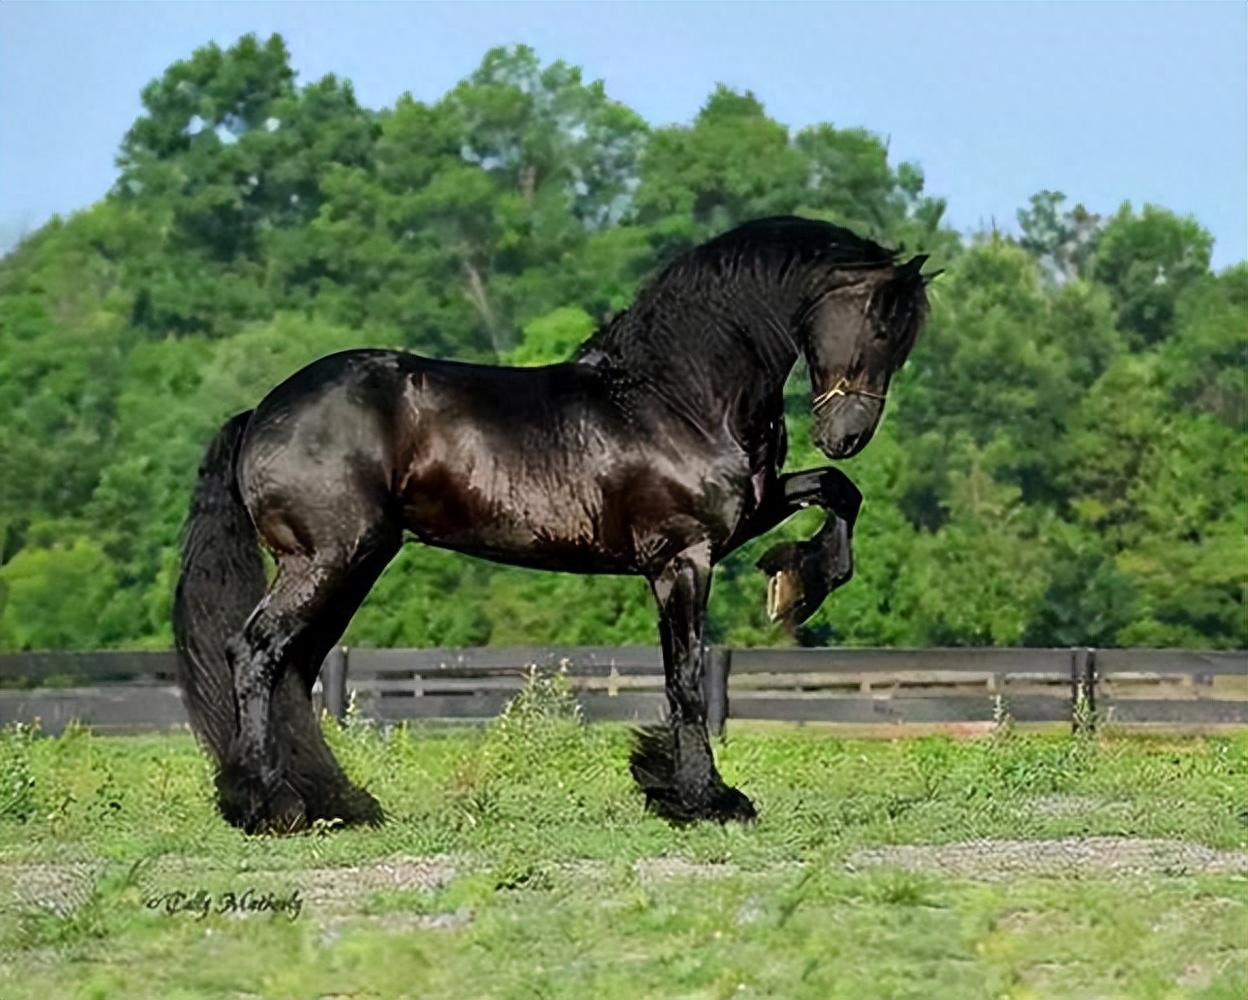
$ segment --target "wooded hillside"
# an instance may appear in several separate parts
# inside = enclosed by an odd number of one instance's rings
[[[1245,602],[1248,549],[1248,264],[1211,273],[1209,232],[1161,207],[1124,205],[1103,217],[1043,191],[1019,212],[1022,238],[962,237],[947,226],[917,163],[890,163],[886,142],[870,132],[826,123],[795,131],[770,118],[756,96],[717,87],[691,125],[654,128],[565,63],[542,64],[528,48],[489,51],[477,71],[432,105],[402,95],[389,109],[361,108],[349,82],[332,76],[300,86],[281,37],[201,48],[143,90],[143,113],[121,140],[117,187],[96,205],[32,233],[0,265],[0,648],[166,647],[177,541],[198,461],[213,429],[303,363],[343,346],[391,346],[442,357],[527,364],[559,359],[630,298],[643,278],[684,248],[747,218],[788,211],[833,220],[883,242],[929,252],[948,272],[933,285],[933,317],[892,391],[883,428],[861,456],[843,465],[867,495],[856,538],[858,574],[799,635],[801,642],[882,645],[1132,645],[1230,647],[1248,645]],[[656,641],[655,615],[641,580],[531,573],[408,545],[352,624],[348,640],[360,645],[603,644]],[[791,643],[764,615],[764,579],[751,564],[777,536],[810,534],[820,516],[812,511],[735,556],[717,575],[711,610],[712,638],[735,645]],[[792,469],[824,461],[807,442],[808,384],[799,372],[789,400]]]

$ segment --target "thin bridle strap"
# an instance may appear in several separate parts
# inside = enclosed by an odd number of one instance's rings
[[[832,399],[838,396],[858,395],[883,401],[886,397],[882,394],[875,393],[859,387],[852,387],[847,377],[841,376],[832,387],[814,399],[811,407],[816,412],[830,403]]]

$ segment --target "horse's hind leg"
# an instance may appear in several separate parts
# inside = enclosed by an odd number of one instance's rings
[[[377,821],[381,810],[373,798],[350,784],[325,745],[311,707],[310,689],[324,657],[400,545],[399,529],[377,526],[349,551],[337,547],[280,557],[276,579],[232,646],[240,733],[223,773],[222,807],[228,818],[250,831],[263,826],[292,829],[318,818],[340,818],[347,822]]]
[[[307,646],[293,662],[275,693],[272,708],[272,729],[280,773],[303,800],[306,821],[337,819],[348,825],[380,823],[384,815],[380,805],[372,795],[352,783],[330,752],[311,701],[311,691],[325,656],[342,635],[353,616],[399,547],[401,535],[396,528],[392,534],[380,533],[376,546],[358,556],[309,634]]]

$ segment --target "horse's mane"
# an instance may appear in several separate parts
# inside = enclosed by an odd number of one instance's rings
[[[699,395],[700,375],[713,366],[742,365],[744,378],[760,364],[771,367],[797,347],[790,331],[792,316],[781,311],[795,308],[834,272],[881,268],[895,263],[897,253],[835,224],[793,216],[778,216],[747,222],[680,255],[643,286],[631,307],[612,318],[576,351],[577,360],[604,361],[667,388],[665,395]]]
[[[776,216],[746,222],[692,250],[671,265],[670,269],[684,260],[715,258],[739,259],[748,254],[797,255],[809,262],[821,261],[840,268],[877,267],[893,263],[897,253],[842,227],[827,222],[795,216]]]

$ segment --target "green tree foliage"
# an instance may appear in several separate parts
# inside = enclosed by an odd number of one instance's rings
[[[1045,190],[1032,196],[1028,208],[1019,210],[1018,217],[1022,233],[1018,244],[1039,260],[1049,280],[1058,284],[1086,276],[1088,261],[1095,248],[1101,220],[1080,204],[1070,211],[1061,211],[1065,198],[1063,193]]]
[[[1108,288],[1117,308],[1119,325],[1139,343],[1153,345],[1171,334],[1176,306],[1182,293],[1208,273],[1213,239],[1194,219],[1181,218],[1162,208],[1147,204],[1138,216],[1128,203],[1106,224],[1098,239],[1092,266],[1094,276]]]
[[[561,307],[546,315],[535,319],[525,325],[521,342],[510,353],[506,359],[508,364],[519,366],[529,366],[550,364],[567,359],[578,345],[585,341],[596,328],[595,320],[582,309],[572,306]]]
[[[473,74],[431,104],[403,95],[390,108],[364,109],[342,78],[299,83],[282,39],[246,37],[228,47],[205,45],[144,88],[140,115],[121,141],[117,187],[98,204],[29,235],[0,264],[0,649],[165,646],[179,532],[202,449],[215,428],[312,358],[347,346],[394,346],[439,356],[532,366],[559,361],[631,298],[640,282],[674,254],[735,223],[767,213],[803,212],[933,256],[948,273],[932,286],[933,316],[908,365],[895,380],[885,421],[867,451],[844,465],[867,495],[855,538],[858,572],[796,637],[798,641],[861,644],[1122,644],[1244,646],[1248,549],[1248,268],[1209,272],[1211,237],[1196,223],[1155,206],[1125,207],[1106,220],[1045,190],[1019,212],[1020,238],[962,237],[948,227],[917,163],[893,163],[886,143],[869,130],[821,123],[795,132],[771,117],[756,95],[716,86],[692,123],[655,129],[566,62],[543,63],[528,47],[491,50]],[[647,587],[638,579],[532,573],[409,545],[389,568],[349,629],[347,642],[386,645],[655,642],[655,620]],[[823,514],[809,510],[729,559],[717,576],[711,606],[711,638],[735,644],[794,642],[766,620],[757,556],[778,537],[809,537]],[[787,394],[791,469],[825,463],[809,439],[809,388],[799,370]]]

